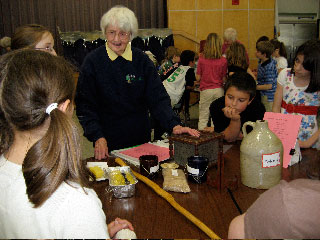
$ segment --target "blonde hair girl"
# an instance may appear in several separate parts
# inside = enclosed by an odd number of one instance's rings
[[[199,118],[198,129],[202,130],[207,127],[208,122],[209,118],[209,108],[211,103],[215,100],[220,97],[224,95],[223,85],[226,79],[227,69],[227,60],[222,56],[221,43],[221,39],[217,33],[210,33],[207,37],[203,53],[200,57],[198,62],[197,69],[196,77],[200,84],[200,91],[199,114]]]
[[[217,33],[210,33],[207,37],[205,45],[203,54],[206,59],[217,59],[221,58],[222,54],[221,46],[222,48],[221,40]]]

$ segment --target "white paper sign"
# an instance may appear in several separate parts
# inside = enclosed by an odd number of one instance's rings
[[[277,153],[266,154],[262,154],[262,167],[265,168],[274,167],[280,165],[280,152],[275,152]]]
[[[187,165],[187,169],[188,173],[194,174],[195,175],[199,175],[199,169],[196,169],[191,167]]]

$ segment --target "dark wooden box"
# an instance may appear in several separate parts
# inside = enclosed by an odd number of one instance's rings
[[[181,166],[185,166],[187,163],[187,159],[192,156],[201,156],[209,158],[209,167],[217,162],[219,157],[222,157],[223,149],[223,134],[217,133],[211,133],[200,131],[200,138],[192,136],[187,134],[173,135],[168,137],[169,141],[170,157],[172,159]]]

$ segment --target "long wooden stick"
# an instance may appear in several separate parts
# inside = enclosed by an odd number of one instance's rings
[[[166,191],[164,190],[155,183],[146,177],[134,171],[132,171],[136,178],[148,185],[150,187],[159,195],[169,202],[177,211],[181,213],[188,219],[204,232],[212,239],[219,239],[221,238],[217,235],[209,228],[197,218],[194,216],[188,211],[176,202],[172,195]],[[121,166],[127,166],[122,159],[116,157],[115,162],[117,163]]]

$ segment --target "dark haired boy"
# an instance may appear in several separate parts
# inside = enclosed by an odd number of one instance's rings
[[[274,51],[274,47],[272,43],[268,41],[259,41],[257,45],[256,57],[259,58],[260,62],[258,66],[257,83],[258,81],[257,90],[260,90],[261,100],[265,107],[267,112],[271,112],[274,99],[274,95],[276,90],[277,84],[277,79],[278,73],[276,65],[276,62],[271,56]]]
[[[236,72],[228,78],[225,87],[225,95],[211,103],[210,108],[210,112],[214,126],[214,127],[205,128],[206,131],[213,131],[220,133],[220,132],[224,133],[224,139],[229,142],[231,142],[242,138],[242,134],[241,130],[244,123],[250,121],[262,120],[265,112],[265,108],[259,100],[255,100],[256,88],[256,83],[252,76],[245,72]]]
[[[257,44],[262,41],[269,41],[269,37],[265,36],[261,36],[261,38],[260,36],[256,42],[256,47],[257,49]]]

